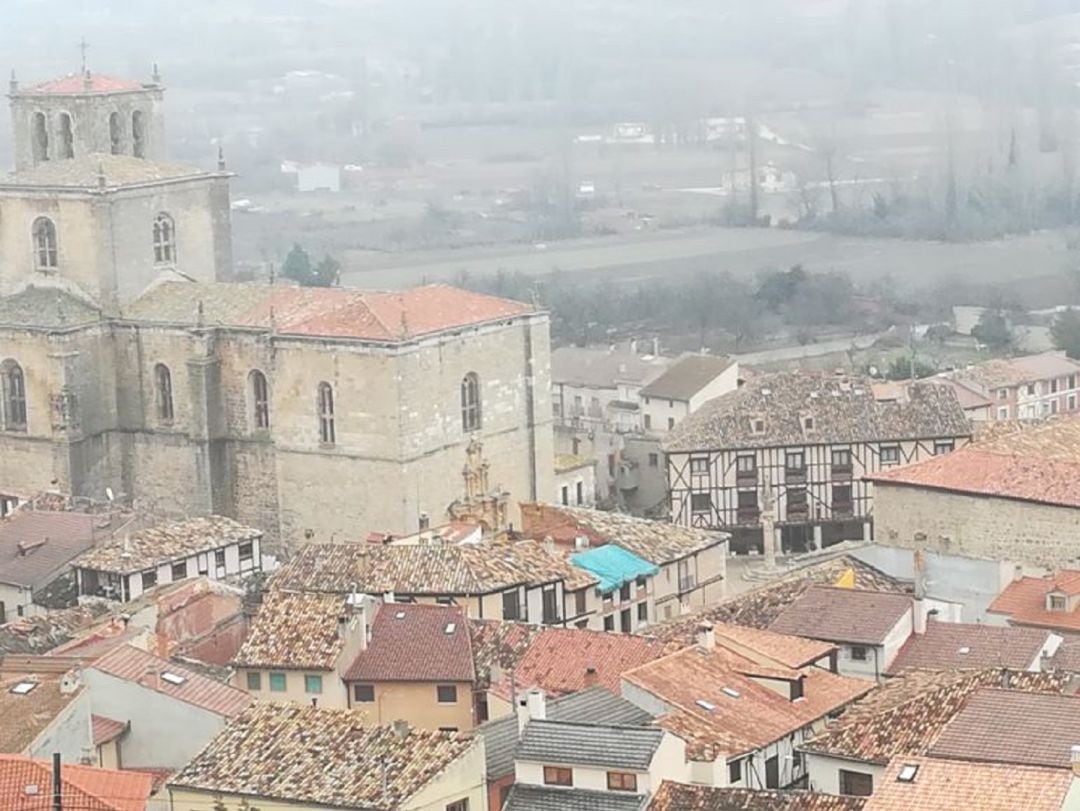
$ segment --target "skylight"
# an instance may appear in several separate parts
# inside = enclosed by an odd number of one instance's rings
[[[741,694],[739,691],[729,687],[723,687],[722,692],[726,695],[731,698],[736,699],[740,698]]]
[[[167,671],[162,673],[161,678],[165,681],[176,686],[182,684],[186,681],[186,677]]]
[[[24,681],[18,683],[10,689],[10,692],[17,695],[26,695],[36,688],[39,685],[35,682]]]
[[[970,653],[971,648],[967,646],[963,646],[959,648],[958,653],[961,655],[966,655]]]
[[[400,612],[396,612],[395,617],[397,619],[403,619],[406,617],[406,613],[402,611],[398,611]]]
[[[446,625],[444,629],[444,633],[449,634],[453,634],[456,628],[456,624],[452,622]]]
[[[698,699],[696,702],[697,705],[703,709],[710,712],[714,711],[717,706],[710,702],[703,699]]]
[[[897,775],[897,781],[900,782],[910,783],[914,782],[919,768],[919,764],[904,764]]]

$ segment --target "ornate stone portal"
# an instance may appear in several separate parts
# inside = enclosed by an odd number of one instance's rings
[[[449,518],[454,521],[472,522],[481,525],[485,537],[503,532],[507,527],[509,493],[496,488],[492,492],[489,482],[490,463],[484,458],[482,443],[473,439],[466,448],[466,461],[462,471],[464,483],[464,498],[451,503],[447,510]]]

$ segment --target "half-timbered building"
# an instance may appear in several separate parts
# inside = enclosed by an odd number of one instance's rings
[[[844,540],[872,537],[872,486],[865,475],[948,452],[968,442],[973,431],[952,388],[926,383],[912,383],[887,400],[876,399],[868,380],[849,376],[796,372],[758,375],[734,392],[717,397],[678,425],[665,441],[672,521],[685,526],[726,530],[732,533],[732,549],[743,552],[762,547],[762,511],[772,511],[780,549],[798,551]]]

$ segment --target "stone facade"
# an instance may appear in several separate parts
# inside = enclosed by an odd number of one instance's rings
[[[1080,554],[1075,539],[1080,527],[1080,509],[1012,499],[981,496],[894,484],[878,480],[875,484],[874,522],[876,540],[894,547],[927,549],[940,554],[1004,561],[1024,566],[1054,569],[1075,564]]]

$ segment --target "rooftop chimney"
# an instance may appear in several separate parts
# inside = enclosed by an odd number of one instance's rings
[[[913,554],[914,584],[913,623],[913,631],[917,634],[926,634],[927,614],[925,600],[925,584],[926,580],[925,563],[925,556],[922,549],[916,549]]]
[[[1071,755],[1070,759],[1073,776],[1080,777],[1080,745],[1072,745],[1070,751]]]
[[[401,719],[393,721],[393,730],[395,734],[399,739],[404,740],[407,738],[410,732],[410,727],[408,721]]]
[[[544,694],[540,689],[533,688],[527,694],[518,697],[516,710],[519,732],[520,736],[529,721],[534,720],[544,720],[546,716],[546,700]]]
[[[702,649],[710,651],[715,649],[715,633],[713,623],[705,622],[698,626],[698,644]]]
[[[584,678],[584,687],[589,688],[595,686],[599,683],[599,677],[596,668],[590,665],[586,668]]]
[[[160,674],[156,665],[148,665],[145,669],[141,683],[151,689],[157,690],[161,690]]]

